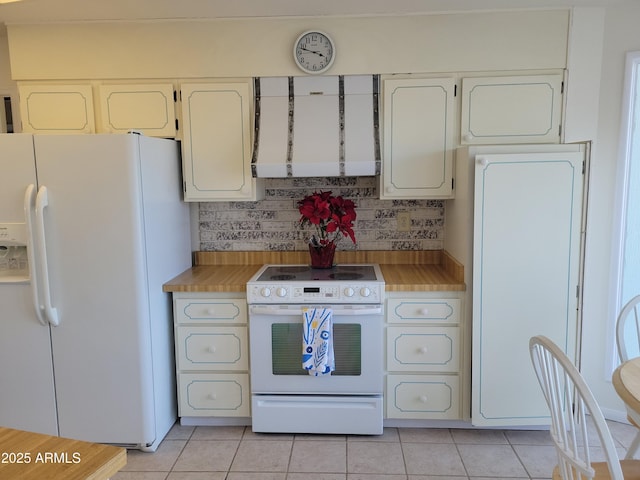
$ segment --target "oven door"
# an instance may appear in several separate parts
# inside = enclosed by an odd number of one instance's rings
[[[335,360],[335,369],[330,375],[312,376],[302,368],[302,332],[303,318],[302,305],[251,305],[250,310],[250,354],[252,394],[280,394],[373,395],[382,394],[383,384],[383,305],[333,305],[333,336]]]

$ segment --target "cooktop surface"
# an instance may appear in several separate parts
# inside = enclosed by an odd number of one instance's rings
[[[262,272],[258,272],[257,277],[252,281],[261,282],[288,282],[329,281],[378,281],[382,280],[375,266],[370,264],[344,264],[342,265],[336,265],[328,269],[320,269],[312,268],[307,265],[268,265],[263,268]]]

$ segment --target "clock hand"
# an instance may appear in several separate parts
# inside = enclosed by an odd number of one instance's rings
[[[308,49],[304,47],[300,47],[301,49],[309,52],[312,53],[319,55],[319,56],[324,57],[325,55],[320,52]]]

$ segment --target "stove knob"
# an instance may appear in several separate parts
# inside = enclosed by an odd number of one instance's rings
[[[360,291],[360,295],[363,297],[368,297],[370,296],[372,292],[371,291],[368,287],[362,287]]]
[[[350,297],[352,297],[355,293],[354,289],[350,287],[346,287],[344,291],[345,296]]]
[[[261,289],[260,294],[264,297],[268,297],[271,295],[271,291],[269,288],[265,287]]]
[[[287,291],[285,288],[281,287],[279,287],[278,289],[277,287],[276,293],[278,297],[284,297],[287,295]]]

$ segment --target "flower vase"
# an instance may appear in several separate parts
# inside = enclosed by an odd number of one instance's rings
[[[326,245],[322,246],[315,246],[309,243],[309,250],[312,268],[320,268],[325,269],[332,268],[335,251],[336,246],[334,242],[331,242]]]

